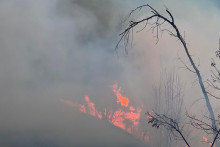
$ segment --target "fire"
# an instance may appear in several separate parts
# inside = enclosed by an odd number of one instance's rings
[[[152,119],[153,117],[149,115],[148,118],[148,119]]]
[[[113,113],[111,118],[113,119],[109,120],[113,125],[118,127],[124,130],[126,130],[126,127],[124,123],[122,122],[124,122],[124,118],[123,117],[125,113],[125,112],[122,111],[122,110],[118,110]]]
[[[150,112],[146,113],[147,117],[149,120],[153,118],[152,115],[152,114],[153,113]],[[152,110],[152,112],[153,112],[153,111]]]
[[[203,140],[208,143],[209,143],[210,147],[212,144],[213,143],[207,140],[209,139],[203,136]]]
[[[131,124],[131,126],[130,127],[135,128],[133,127],[138,127],[140,117],[141,113],[141,109],[137,108],[137,109],[132,110],[136,112],[127,112],[123,110],[116,110],[114,113],[110,114],[110,119],[109,121],[114,125],[120,128],[129,132],[129,128],[126,129],[126,125],[125,121],[129,121]]]
[[[60,101],[72,107],[75,107],[76,108],[81,112],[89,114],[92,116],[96,117],[100,119],[102,118],[101,112],[97,111],[95,107],[95,104],[92,102],[91,102],[89,97],[87,96],[85,96],[84,99],[86,103],[86,105],[80,104],[75,104],[71,101],[67,100],[63,100],[63,99]]]
[[[203,136],[203,140],[206,142],[208,142],[208,139],[207,138]]]
[[[66,104],[67,105],[75,108],[80,111],[80,112],[85,113],[98,118],[101,119],[107,119],[110,123],[119,128],[120,128],[125,131],[136,136],[137,137],[142,138],[144,141],[149,142],[150,140],[149,136],[145,133],[143,131],[139,126],[142,109],[141,107],[135,107],[129,104],[129,98],[122,95],[121,92],[121,88],[117,84],[112,85],[112,89],[117,99],[117,104],[120,104],[120,107],[117,107],[116,110],[109,110],[105,107],[104,110],[99,110],[95,107],[95,103],[91,101],[89,96],[86,95],[84,98],[84,104],[79,104],[71,102],[73,101],[67,100],[63,100],[62,98],[61,102]]]
[[[116,82],[112,87],[112,89],[115,94],[117,98],[117,103],[120,103],[122,105],[120,106],[128,107],[129,103],[129,99],[121,94],[121,88],[119,87],[118,86]]]

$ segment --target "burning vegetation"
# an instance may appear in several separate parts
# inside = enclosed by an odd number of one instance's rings
[[[114,111],[113,109],[108,110],[107,108],[104,108],[104,110],[99,110],[95,107],[95,103],[90,100],[89,96],[84,96],[84,104],[81,104],[75,103],[69,100],[63,100],[65,99],[60,100],[67,105],[75,108],[79,111],[86,114],[96,117],[99,119],[107,119],[109,123],[110,123],[115,126],[145,141],[145,142],[149,142],[150,140],[150,136],[149,138],[148,133],[144,132],[140,125],[140,120],[142,112],[143,107],[136,107],[130,104],[130,102],[129,98],[125,96],[121,93],[121,89],[116,82],[112,87],[112,91],[114,92],[117,102],[114,104],[118,106],[117,107]]]

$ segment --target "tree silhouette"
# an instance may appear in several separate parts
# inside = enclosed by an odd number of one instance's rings
[[[181,44],[192,67],[193,68],[191,68],[185,64],[184,64],[187,69],[197,76],[200,87],[201,90],[205,99],[207,109],[208,109],[212,128],[213,138],[216,139],[217,134],[218,136],[218,131],[217,132],[214,130],[218,130],[215,117],[209,98],[209,96],[205,88],[203,79],[198,68],[192,58],[189,52],[188,47],[183,35],[181,33],[179,29],[175,23],[175,20],[171,12],[167,9],[166,10],[167,15],[168,13],[168,17],[161,14],[155,9],[151,6],[147,4],[148,5],[142,5],[138,7],[131,11],[129,15],[126,19],[129,23],[128,25],[120,35],[119,41],[118,42],[116,46],[116,50],[118,48],[120,43],[124,41],[125,49],[126,53],[127,51],[127,46],[131,40],[132,41],[134,40],[132,39],[133,33],[133,29],[137,27],[139,25],[144,23],[144,26],[140,31],[144,30],[148,25],[152,31],[152,32],[156,34],[156,42],[160,41],[159,40],[159,33],[167,32],[170,35],[175,38],[177,38],[180,43]],[[148,11],[149,9],[150,15],[146,17],[139,20],[132,20],[131,15],[135,12],[142,9],[147,7]],[[162,26],[167,25],[167,24],[171,27],[162,28]],[[174,127],[174,131],[175,130],[180,133],[178,128]],[[217,146],[219,146],[219,144],[218,140],[215,140]],[[166,116],[165,116],[163,116],[168,118],[165,119],[172,119]],[[174,125],[175,123],[173,124],[167,124],[170,125]],[[190,145],[185,141],[188,146]],[[183,140],[185,140],[183,136]],[[158,116],[160,116],[159,113]]]

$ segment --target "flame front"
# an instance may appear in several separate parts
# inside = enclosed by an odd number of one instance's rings
[[[117,83],[115,83],[112,87],[112,89],[115,94],[117,98],[117,103],[120,103],[122,105],[120,106],[128,107],[129,103],[129,99],[121,94],[121,90],[120,86],[119,89]]]
[[[100,120],[102,117],[101,112],[97,111],[95,107],[95,104],[92,102],[91,102],[89,97],[87,96],[85,96],[84,99],[86,103],[86,105],[80,104],[76,104],[71,101],[67,100],[63,100],[62,98],[61,102],[62,102],[72,107],[73,107],[77,108],[80,112],[90,114],[91,116],[98,117]]]
[[[209,141],[208,138],[207,138],[203,136],[203,141],[204,141],[208,143],[209,143],[210,147],[212,144],[213,143]]]
[[[148,135],[139,127],[139,123],[141,115],[142,109],[141,107],[136,107],[129,105],[129,98],[122,95],[121,92],[121,88],[119,88],[116,82],[112,87],[112,89],[117,99],[117,104],[120,104],[115,111],[106,109],[105,107],[104,110],[100,111],[97,110],[94,103],[90,100],[89,96],[86,95],[84,98],[84,104],[80,104],[74,103],[71,101],[62,99],[61,102],[62,102],[69,106],[74,107],[78,110],[83,113],[85,113],[98,118],[101,119],[106,119],[112,124],[117,127],[118,127],[127,132],[136,136],[137,137],[142,138],[144,141],[149,142],[150,140],[149,135]]]

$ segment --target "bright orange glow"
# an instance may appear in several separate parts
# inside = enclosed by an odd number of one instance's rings
[[[88,96],[84,96],[86,97],[84,98],[87,103],[87,106],[89,110],[88,111],[90,115],[95,116],[96,116],[96,112],[95,105],[93,102],[91,102]]]
[[[95,104],[92,102],[91,102],[89,97],[88,96],[84,96],[86,97],[84,98],[86,103],[87,103],[88,112],[87,113],[95,117],[98,117],[100,120],[102,118],[101,111],[100,113],[97,109],[96,111]]]
[[[129,112],[125,113],[124,118],[129,120],[132,121],[132,122],[134,126],[138,126],[139,125],[139,121],[141,113],[141,109],[138,109],[136,113],[134,112]]]
[[[153,118],[151,112],[149,112],[147,116],[148,119],[152,119]]]
[[[86,95],[84,98],[84,103],[82,104],[73,103],[72,101],[68,100],[63,100],[62,98],[61,102],[65,103],[67,105],[75,108],[79,111],[101,119],[106,119],[113,125],[121,129],[142,139],[146,142],[150,142],[150,137],[145,133],[139,125],[140,123],[141,114],[142,110],[143,107],[135,107],[129,104],[129,98],[122,95],[121,92],[121,88],[116,84],[112,85],[112,89],[115,94],[117,99],[117,103],[121,107],[117,107],[113,110],[105,108],[99,112],[95,106],[95,103],[91,101],[89,96]],[[151,117],[152,118],[150,115],[149,118]]]
[[[77,108],[80,112],[86,113],[91,115],[92,116],[96,117],[100,119],[102,118],[101,111],[100,113],[97,109],[96,111],[95,104],[92,102],[91,102],[89,97],[87,96],[86,95],[84,99],[86,103],[86,105],[80,104],[76,104],[71,101],[67,100],[63,100],[62,98],[61,102],[65,103],[65,104],[70,106],[73,107]]]
[[[115,83],[112,87],[112,89],[115,94],[117,98],[117,103],[120,103],[121,105],[122,106],[127,107],[129,103],[129,99],[121,94],[121,90],[120,86],[119,89],[117,83]]]
[[[208,139],[205,137],[203,137],[203,140],[206,142],[208,142]]]
[[[114,112],[112,116],[112,119],[110,121],[113,125],[118,127],[124,130],[126,130],[125,124],[122,122],[124,122],[124,118],[123,117],[125,113],[125,112],[122,111],[122,110],[118,110]]]
[[[208,139],[207,138],[203,136],[203,140],[208,143],[209,143],[210,147],[212,144],[212,142],[208,141]]]

